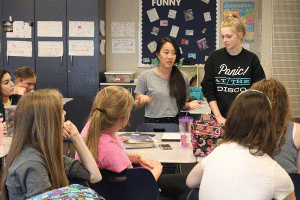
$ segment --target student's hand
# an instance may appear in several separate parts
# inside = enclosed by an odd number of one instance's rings
[[[69,121],[64,122],[63,129],[63,137],[66,139],[70,139],[74,138],[77,135],[79,135],[78,129],[77,128],[72,122],[68,120]]]
[[[223,124],[224,125],[225,125],[226,119],[222,116],[218,116],[220,117],[216,117],[216,118],[218,122]]]
[[[163,167],[159,161],[155,159],[151,158],[147,158],[147,165],[142,165],[145,163],[140,163],[141,167],[148,169],[153,175],[156,181],[157,181],[160,176],[162,172]],[[150,166],[152,167],[149,167]]]
[[[197,109],[202,108],[202,104],[201,106],[202,101],[198,100],[194,100],[188,103],[189,109]]]
[[[143,104],[143,105],[147,103],[149,103],[155,99],[155,96],[152,96],[140,94],[139,95],[136,100],[140,102],[139,103]]]
[[[18,86],[14,88],[15,91],[14,92],[15,94],[24,95],[26,93],[26,89],[27,88]]]
[[[1,123],[3,124],[3,131],[6,131],[7,130],[7,126],[6,122]]]

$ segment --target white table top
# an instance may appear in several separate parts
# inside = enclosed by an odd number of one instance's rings
[[[180,142],[161,142],[161,138],[163,134],[163,132],[149,132],[149,134],[155,134],[154,138],[158,141],[153,148],[133,149],[127,149],[128,152],[131,152],[140,153],[150,158],[154,158],[162,163],[196,163],[197,161],[196,156],[193,155],[192,145],[187,149],[182,148]],[[162,150],[159,146],[159,144],[169,144],[172,148],[172,150]],[[180,134],[179,131],[178,134]]]
[[[3,139],[3,143],[4,144],[0,145],[0,158],[1,158],[7,155],[11,145],[12,139],[12,137],[8,137],[5,135],[4,135]]]

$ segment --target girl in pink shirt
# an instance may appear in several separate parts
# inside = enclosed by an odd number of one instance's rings
[[[124,128],[128,123],[130,112],[134,103],[134,100],[130,92],[126,89],[120,86],[109,86],[100,91],[97,95],[93,104],[92,110],[90,114],[88,122],[82,131],[81,134],[85,141],[87,146],[95,159],[99,168],[104,168],[118,173],[124,170],[124,169],[132,167],[132,162],[150,170],[157,181],[162,171],[162,166],[160,162],[154,159],[152,159],[140,154],[128,152],[125,151],[123,142],[118,135],[117,132]]]

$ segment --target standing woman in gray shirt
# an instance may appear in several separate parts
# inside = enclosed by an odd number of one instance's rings
[[[62,96],[58,91],[50,89],[46,89],[26,94],[21,98],[15,111],[14,126],[14,132],[12,140],[11,147],[7,156],[4,170],[2,174],[1,185],[1,200],[12,199],[27,199],[51,190],[67,186],[69,183],[68,178],[80,178],[94,183],[100,181],[102,177],[94,159],[81,137],[75,125],[69,121],[64,122],[66,113],[63,109]],[[81,159],[82,163],[72,158],[63,156],[63,137],[71,140]]]
[[[145,110],[145,123],[176,123],[177,121],[176,115],[182,110],[201,108],[200,101],[197,100],[188,102],[190,95],[190,89],[188,75],[180,71],[174,64],[180,60],[181,56],[178,45],[172,38],[163,38],[157,43],[156,55],[160,62],[158,66],[152,69],[147,70],[140,74],[135,91],[136,95],[135,102],[136,108],[139,109],[146,105]]]

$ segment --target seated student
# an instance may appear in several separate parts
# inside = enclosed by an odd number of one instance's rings
[[[272,104],[272,109],[275,114],[276,129],[281,138],[278,151],[280,151],[279,154],[273,156],[273,159],[279,163],[289,174],[296,177],[300,180],[300,164],[299,166],[300,158],[298,155],[300,155],[300,123],[295,123],[290,121],[290,112],[289,98],[287,90],[285,86],[279,81],[273,78],[268,79],[264,79],[254,84],[251,88],[258,90],[266,94],[270,100]],[[300,191],[296,186],[295,190],[296,196],[300,195]]]
[[[14,94],[14,84],[13,82],[9,71],[5,69],[0,69],[0,81],[1,79],[0,86],[1,90],[0,91],[0,112],[3,116],[3,126],[5,131],[7,127],[5,120],[5,111],[4,106],[15,105],[17,105],[18,102],[21,97],[20,95],[16,94]]]
[[[69,185],[68,178],[80,178],[94,183],[100,181],[102,177],[98,168],[92,156],[81,137],[75,125],[68,121],[64,123],[64,117],[66,113],[63,109],[62,96],[57,90],[46,89],[26,94],[21,98],[15,111],[14,132],[10,149],[5,161],[5,167],[2,174],[1,185],[1,199],[26,199],[48,191]],[[63,137],[71,140],[81,159],[82,163],[72,158],[63,156]]]
[[[23,94],[31,92],[34,88],[36,83],[36,79],[37,77],[35,71],[31,68],[27,66],[23,66],[25,67],[18,68],[14,73],[15,77],[15,94],[18,94],[23,95]]]
[[[127,126],[130,115],[130,112],[134,104],[134,100],[130,92],[126,89],[120,86],[109,86],[100,91],[97,95],[93,104],[92,110],[90,114],[88,122],[80,134],[84,139],[93,156],[96,161],[99,168],[102,168],[119,173],[125,169],[132,167],[132,162],[150,170],[157,181],[162,171],[162,166],[160,162],[154,159],[149,158],[143,155],[126,151],[124,149],[124,144],[116,132]],[[78,158],[77,154],[75,158]]]
[[[271,104],[267,96],[260,91],[252,90],[242,93],[237,96],[230,109],[226,120],[224,138],[218,145],[211,154],[206,157],[192,169],[187,178],[186,183],[190,188],[199,187],[199,199],[216,199],[220,200],[224,199],[247,199],[252,200],[273,199],[295,199],[294,188],[293,182],[286,172],[272,157],[276,152],[277,144],[281,136],[277,133],[273,114]]]

